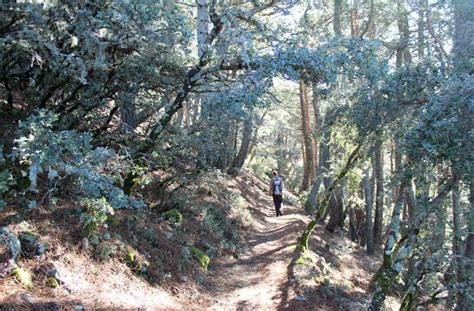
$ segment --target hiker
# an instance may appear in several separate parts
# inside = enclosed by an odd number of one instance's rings
[[[283,182],[282,178],[279,176],[277,171],[273,171],[272,173],[272,177],[270,185],[270,192],[273,198],[276,214],[277,217],[283,215],[281,209],[282,200]]]

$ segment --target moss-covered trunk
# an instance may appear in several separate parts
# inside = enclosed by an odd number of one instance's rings
[[[343,168],[326,191],[323,198],[316,211],[315,219],[312,220],[307,226],[302,235],[298,246],[298,250],[302,252],[306,251],[308,249],[308,245],[309,239],[315,227],[325,214],[330,200],[333,193],[337,186],[355,164],[361,156],[360,151],[362,145],[362,141],[352,152]],[[311,205],[311,201],[307,200],[304,206],[308,209],[314,209],[314,207],[307,205]]]

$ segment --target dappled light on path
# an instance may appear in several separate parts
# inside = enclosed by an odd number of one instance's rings
[[[245,310],[253,310],[287,308],[289,304],[297,295],[292,285],[291,267],[293,260],[297,239],[308,219],[295,206],[284,205],[282,217],[276,217],[271,197],[261,190],[254,187],[253,196],[258,205],[252,207],[254,218],[254,232],[250,233],[246,246],[246,251],[238,258],[227,258],[219,262],[215,268],[215,276],[210,284],[215,294],[215,304],[211,306],[212,310],[232,309]],[[303,301],[301,307],[305,307]]]

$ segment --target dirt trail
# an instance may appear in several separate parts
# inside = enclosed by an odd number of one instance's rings
[[[305,307],[306,301],[298,301],[298,296],[293,286],[294,282],[290,266],[294,255],[296,241],[308,221],[308,217],[303,215],[296,207],[291,206],[288,202],[284,202],[283,209],[284,216],[276,218],[271,197],[263,192],[265,185],[248,189],[253,191],[251,206],[254,221],[253,230],[249,235],[246,243],[247,249],[238,259],[228,258],[217,262],[213,272],[212,283],[214,304],[208,309],[215,310],[258,310],[286,308],[296,308],[301,309]]]

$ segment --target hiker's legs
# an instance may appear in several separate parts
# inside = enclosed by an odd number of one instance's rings
[[[282,216],[283,215],[281,210],[282,202],[282,195],[280,195],[278,199],[278,212],[279,216]]]
[[[273,196],[272,194],[275,210],[277,218],[279,216],[279,212],[277,206],[278,206],[277,201],[277,196],[273,194]]]
[[[282,216],[281,207],[282,200],[282,196],[280,195],[273,195],[273,199],[275,207],[276,214],[277,218],[278,216]]]

